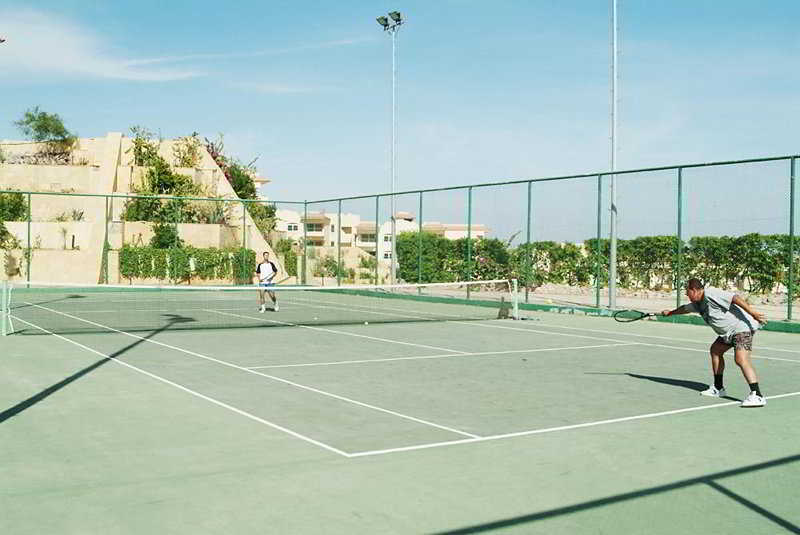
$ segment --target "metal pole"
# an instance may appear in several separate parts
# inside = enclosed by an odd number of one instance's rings
[[[303,245],[302,268],[302,272],[301,281],[303,285],[307,284],[307,228],[308,206],[308,201],[304,201],[304,205],[303,228]]]
[[[418,283],[422,284],[422,265],[423,227],[423,192],[419,192],[419,197],[418,234]]]
[[[525,275],[524,283],[525,285],[525,298],[526,304],[529,300],[529,287],[532,281],[532,273],[533,267],[532,262],[531,239],[531,222],[532,200],[532,182],[527,182],[527,209],[526,230],[525,265],[524,263]]]
[[[789,274],[787,288],[787,296],[788,300],[787,307],[787,320],[792,321],[792,314],[794,290],[794,241],[795,213],[796,209],[795,204],[796,194],[795,175],[795,158],[790,158],[790,207],[789,230]]]
[[[379,284],[379,258],[378,249],[379,243],[378,239],[379,235],[379,202],[380,196],[375,196],[375,234],[374,238],[375,248],[375,280],[374,284]]]
[[[396,163],[397,155],[397,100],[396,96],[397,74],[396,45],[397,29],[400,27],[396,26],[391,32],[392,36],[392,128],[391,171],[392,175],[391,186],[391,229],[392,233],[391,240],[391,283],[394,284],[396,280],[396,250],[395,246],[396,240],[395,196],[397,176],[397,167]]]
[[[472,187],[468,187],[468,202],[467,225],[467,281],[471,281],[472,269],[472,259],[471,236],[472,206]],[[467,299],[470,299],[470,286],[467,284]]]
[[[677,203],[677,245],[675,282],[676,296],[676,308],[681,307],[681,291],[682,283],[681,264],[683,247],[682,238],[682,222],[683,192],[682,168],[679,168],[677,176],[678,180]]]
[[[602,253],[601,240],[601,225],[602,203],[602,175],[598,175],[597,180],[597,223],[596,242],[595,281],[595,294],[595,305],[598,309],[600,305],[601,253]]]
[[[342,269],[341,248],[341,229],[342,207],[342,202],[340,199],[338,202],[337,233],[337,285],[341,285],[341,273]]]
[[[246,233],[246,204],[242,201],[242,249],[246,249],[247,244]],[[176,234],[177,232],[177,222],[176,224]]]
[[[616,97],[617,81],[617,0],[611,0],[612,22],[611,57],[611,172],[616,171],[616,148],[617,126],[617,101]],[[611,178],[610,194],[611,212],[610,239],[609,280],[609,308],[616,308],[617,249],[617,222],[616,187],[616,176],[612,173]]]
[[[26,279],[29,283],[31,279],[30,273],[31,273],[32,254],[31,245],[31,221],[32,217],[31,200],[31,193],[27,193],[27,209],[28,213],[27,218],[27,239],[26,262]]]

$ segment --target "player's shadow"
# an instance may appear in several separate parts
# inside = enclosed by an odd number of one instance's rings
[[[588,374],[601,375],[625,375],[632,378],[651,381],[656,383],[688,389],[699,393],[700,392],[708,388],[708,384],[700,382],[688,380],[646,375],[628,372],[621,373],[601,372],[587,372]],[[720,399],[727,399],[735,401],[742,401],[737,398],[734,398],[730,396],[726,396]]]
[[[171,314],[165,314],[164,317],[168,320],[165,324],[151,332],[146,336],[141,337],[134,342],[97,361],[34,395],[1,412],[0,413],[0,424],[47,398],[64,388],[75,381],[97,369],[109,362],[118,358],[135,347],[151,338],[160,332],[164,331],[177,324],[182,323],[194,322],[196,320],[192,318]]]

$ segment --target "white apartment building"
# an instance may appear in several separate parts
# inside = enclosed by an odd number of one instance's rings
[[[276,230],[281,239],[289,239],[296,243],[301,243],[304,236],[304,224],[306,238],[309,246],[327,248],[338,248],[341,239],[344,259],[357,257],[346,253],[346,248],[357,248],[377,258],[380,266],[387,267],[391,266],[392,244],[392,221],[381,222],[377,228],[374,220],[362,220],[358,214],[342,213],[340,222],[338,213],[316,212],[309,212],[305,218],[301,212],[291,210],[279,209],[275,212],[277,217]],[[488,228],[481,224],[473,224],[469,230],[466,224],[452,224],[436,222],[423,223],[423,231],[431,232],[452,240],[464,238],[469,234],[474,238],[484,238],[488,233]],[[414,215],[408,212],[396,212],[395,217],[397,234],[404,232],[418,232],[419,226]]]

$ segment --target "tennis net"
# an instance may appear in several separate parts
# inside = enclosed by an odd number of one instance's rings
[[[426,284],[370,285],[319,287],[297,286],[274,286],[265,289],[276,297],[278,308],[276,312],[270,294],[265,292],[265,311],[261,312],[258,287],[253,286],[173,286],[71,285],[47,283],[8,283],[4,284],[3,311],[3,333],[27,334],[170,330],[187,329],[258,328],[480,320],[518,317],[516,280],[480,281]]]

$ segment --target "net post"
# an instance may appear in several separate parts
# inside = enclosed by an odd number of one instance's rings
[[[512,315],[514,320],[520,320],[519,311],[519,302],[518,283],[518,279],[514,278],[516,279],[512,279]]]
[[[468,195],[467,210],[467,259],[466,257],[467,275],[466,280],[471,282],[472,268],[471,232],[472,212],[472,188],[471,186],[467,188]],[[467,299],[470,299],[470,285],[467,285]]]
[[[789,223],[789,269],[787,289],[787,320],[792,321],[794,290],[795,267],[794,264],[794,240],[796,201],[796,182],[795,165],[796,157],[790,158],[790,203],[789,208],[790,212]]]
[[[337,230],[337,285],[341,285],[342,258],[341,257],[341,230],[342,208],[342,202],[340,198],[338,201]]]
[[[682,223],[683,191],[682,168],[677,168],[677,233],[676,256],[674,284],[676,292],[676,308],[681,307],[681,286],[682,282],[681,273],[681,264],[683,247],[682,240]]]

